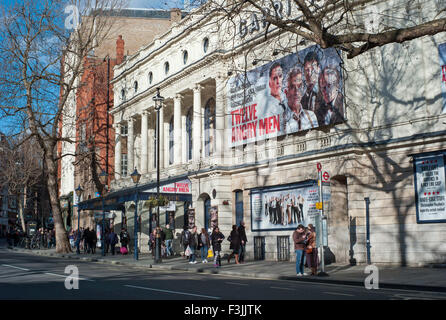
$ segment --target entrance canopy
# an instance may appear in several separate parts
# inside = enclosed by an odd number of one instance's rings
[[[78,210],[103,210],[107,211],[112,210],[117,210],[124,211],[124,206],[125,202],[135,201],[138,195],[138,200],[147,200],[151,197],[155,197],[157,193],[157,188],[156,183],[149,183],[136,187],[124,188],[120,190],[112,192],[103,197],[91,199],[78,203]],[[160,182],[160,194],[172,201],[185,201],[192,202],[191,183],[187,177],[182,176],[179,177]]]

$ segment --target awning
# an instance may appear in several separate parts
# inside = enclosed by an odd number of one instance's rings
[[[117,210],[124,211],[124,205],[126,202],[135,201],[138,193],[138,200],[147,200],[151,197],[156,196],[157,192],[156,187],[156,182],[152,183],[144,184],[137,187],[125,188],[108,194],[104,197],[100,197],[83,201],[78,204],[78,209],[83,210]],[[181,176],[160,182],[160,194],[172,201],[185,201],[192,202],[191,183],[187,176]]]

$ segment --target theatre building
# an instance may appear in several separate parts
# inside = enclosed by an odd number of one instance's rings
[[[270,30],[269,40],[265,43],[263,25],[250,16],[235,18],[236,27],[226,24],[204,4],[114,68],[114,106],[111,112],[116,133],[115,156],[115,179],[105,200],[106,209],[115,210],[117,231],[124,223],[132,233],[136,195],[141,225],[139,236],[142,253],[147,251],[147,237],[153,225],[154,211],[147,200],[156,195],[156,113],[153,97],[159,92],[164,99],[160,112],[160,169],[161,193],[172,201],[162,209],[161,226],[169,222],[175,230],[175,250],[179,251],[179,235],[184,225],[208,229],[218,224],[225,237],[229,236],[232,225],[245,221],[248,239],[246,251],[248,259],[295,260],[292,234],[298,224],[316,224],[319,218],[318,162],[325,182],[323,186],[325,224],[317,231],[323,233],[326,262],[414,265],[444,262],[446,258],[446,220],[444,156],[446,135],[445,94],[446,37],[444,33],[399,44],[391,44],[350,59],[334,48],[325,49],[276,29]],[[296,7],[286,8],[290,2],[283,1],[283,18],[297,15]],[[132,181],[130,175],[136,169],[143,175],[137,187]],[[229,241],[224,241],[223,253],[229,253]]]

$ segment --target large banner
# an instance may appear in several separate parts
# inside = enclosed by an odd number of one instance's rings
[[[316,209],[316,204],[319,200],[319,189],[316,181],[312,181],[303,184],[283,186],[279,186],[262,189],[254,189],[251,193],[251,222],[253,231],[290,230],[295,230],[299,224],[306,226],[311,223],[316,226],[316,216],[321,214],[320,210]],[[325,186],[323,191],[324,197],[324,206],[329,207],[330,197],[330,186]]]
[[[230,145],[235,146],[327,125],[340,123],[344,121],[344,104],[342,71],[340,67],[341,60],[337,51],[333,48],[323,49],[316,45],[272,62],[230,79],[228,84],[228,107],[231,117],[229,125],[232,129]]]
[[[446,113],[446,43],[442,43],[444,44],[439,45],[439,55],[440,59],[441,75],[441,87],[443,99],[443,104],[442,113]]]
[[[446,222],[446,200],[444,156],[442,153],[437,155],[427,156],[416,158],[414,162],[415,164],[415,182],[417,221],[419,223],[431,223]]]

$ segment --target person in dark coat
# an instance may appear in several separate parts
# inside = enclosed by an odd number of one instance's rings
[[[221,266],[221,259],[220,255],[221,249],[221,244],[225,237],[220,231],[218,226],[216,226],[213,231],[210,238],[213,250],[214,256],[214,266],[218,268],[219,267]]]
[[[230,248],[234,251],[229,255],[228,260],[228,264],[234,255],[236,264],[240,264],[239,261],[239,256],[241,240],[240,235],[235,224],[234,226],[233,224],[231,233],[228,239],[230,242]]]
[[[245,225],[244,221],[241,221],[240,224],[239,228],[238,226],[238,230],[240,237],[241,242],[240,245],[240,251],[239,262],[242,263],[244,262],[244,258],[245,254],[247,239],[245,229]]]
[[[110,245],[112,255],[115,255],[115,247],[118,242],[118,237],[116,233],[115,234],[113,228],[108,234],[108,242]]]
[[[120,234],[120,238],[121,246],[126,248],[127,249],[129,248],[127,247],[130,241],[130,237],[128,232],[127,232],[126,228],[123,228]]]
[[[191,251],[191,254],[189,263],[192,264],[196,264],[196,253],[198,245],[198,237],[197,228],[195,225],[192,229],[190,238],[189,242],[189,246]]]

